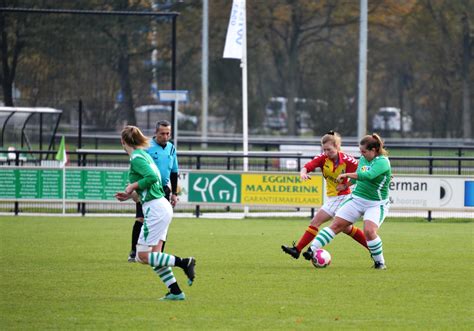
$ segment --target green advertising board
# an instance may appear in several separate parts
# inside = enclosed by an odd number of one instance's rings
[[[314,206],[323,205],[323,176],[313,176],[311,181],[302,181],[297,173],[270,172],[260,173],[250,173],[199,171],[189,171],[181,174],[181,200],[186,202],[196,204],[221,204],[228,205],[232,204],[249,205]],[[0,167],[0,200],[63,200],[63,170],[58,168],[10,167]],[[128,183],[128,170],[123,168],[73,167],[67,167],[65,173],[66,188],[65,192],[67,201],[116,201],[114,193],[123,191]]]
[[[33,199],[56,200],[63,198],[63,169],[27,168],[0,168],[0,199]],[[123,169],[108,169],[86,168],[83,169],[75,168],[65,170],[66,184],[66,200],[115,200],[114,194],[119,191],[123,191],[128,182],[128,171]]]
[[[62,199],[62,171],[59,169],[22,169],[21,171],[18,169],[0,169],[0,198],[17,199]]]
[[[94,168],[85,170],[79,169],[66,171],[66,199],[83,200],[115,200],[114,196],[116,192],[124,190],[128,182],[128,171],[112,169],[99,169]]]
[[[241,201],[241,174],[202,173],[189,173],[188,202],[195,202],[218,203],[235,203],[239,204]]]

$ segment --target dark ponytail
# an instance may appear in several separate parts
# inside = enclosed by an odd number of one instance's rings
[[[378,134],[374,133],[371,135],[367,135],[363,137],[360,141],[360,146],[365,146],[366,149],[369,150],[375,149],[378,155],[383,155],[387,156],[388,152],[384,149],[384,143],[380,136]]]

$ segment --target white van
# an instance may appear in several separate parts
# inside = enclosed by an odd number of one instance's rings
[[[271,130],[276,130],[286,132],[288,125],[288,118],[287,109],[288,99],[284,97],[271,97],[265,107],[265,117],[263,123],[264,128]],[[304,133],[310,131],[311,116],[309,110],[312,100],[304,98],[294,98],[294,101],[296,109],[296,127],[299,133]]]
[[[382,107],[374,116],[372,120],[372,126],[373,130],[390,131],[401,131],[401,112],[399,108],[391,107]],[[412,124],[413,124],[411,116],[405,115],[403,117],[403,131],[408,132],[412,130]]]

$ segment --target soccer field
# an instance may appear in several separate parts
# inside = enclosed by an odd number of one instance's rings
[[[167,289],[149,267],[127,262],[133,219],[122,218],[1,217],[0,222],[0,285],[1,291],[0,328],[4,330],[83,329],[205,330],[222,329],[256,330],[331,329],[474,329],[474,281],[473,222],[439,221],[434,222],[387,219],[381,230],[388,270],[372,270],[368,252],[343,233],[326,249],[332,254],[332,263],[327,269],[317,269],[302,258],[295,260],[281,252],[280,245],[298,239],[309,220],[256,219],[234,220],[178,219],[171,224],[166,251],[179,256],[195,256],[197,260],[196,279],[193,287],[187,287],[183,271],[175,267],[175,274],[187,296],[184,302],[158,302]]]

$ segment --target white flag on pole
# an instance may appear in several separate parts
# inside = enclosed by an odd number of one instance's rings
[[[246,32],[246,23],[245,4],[245,0],[233,0],[233,3],[227,32],[225,45],[223,57],[225,58],[242,59],[243,51],[243,43],[244,35]]]
[[[67,162],[67,158],[65,142],[65,138],[66,137],[62,136],[58,151],[55,158],[59,163],[61,168],[65,167],[65,166]]]

